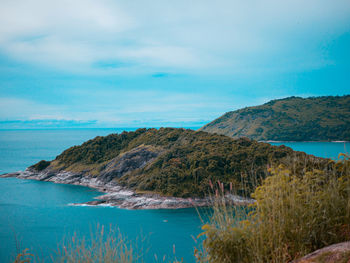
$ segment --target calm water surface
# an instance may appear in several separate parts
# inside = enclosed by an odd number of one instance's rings
[[[348,153],[350,150],[350,142],[276,142],[270,144],[275,145],[284,145],[290,147],[295,150],[298,151],[302,151],[316,156],[335,159],[339,159],[338,158],[339,153]]]
[[[192,209],[166,210],[128,210],[106,207],[86,207],[68,206],[69,203],[89,201],[100,193],[86,187],[57,184],[12,178],[0,179],[0,262],[9,262],[16,252],[16,239],[22,248],[30,248],[31,252],[51,262],[49,257],[65,237],[70,237],[75,232],[81,236],[89,236],[97,224],[117,226],[130,239],[147,238],[144,247],[149,249],[146,258],[147,262],[155,262],[154,253],[161,259],[164,255],[173,256],[173,244],[178,258],[184,257],[185,262],[194,262],[193,255],[193,248],[196,244],[191,237],[199,235],[201,223],[196,211]],[[120,131],[122,129],[72,129],[70,130],[6,130],[0,131],[0,173],[11,172],[24,169],[30,165],[44,159],[49,160],[53,159],[65,149],[71,146],[79,144],[98,135],[101,136]],[[286,143],[273,143],[277,145],[284,144],[296,150],[324,157],[335,157],[341,152],[345,152],[350,147],[350,143],[323,143],[290,142]]]

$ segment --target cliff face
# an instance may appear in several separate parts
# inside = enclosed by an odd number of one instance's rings
[[[109,182],[115,179],[119,179],[128,173],[130,173],[138,169],[142,169],[149,163],[155,160],[162,151],[161,149],[155,149],[149,146],[141,145],[129,151],[119,155],[111,160],[107,162],[107,164],[101,170],[99,178],[103,179],[105,182]]]
[[[253,192],[254,188],[267,174],[268,165],[284,163],[286,165],[293,161],[293,168],[297,172],[302,169],[317,167],[321,169],[327,165],[327,160],[297,152],[285,146],[276,147],[266,143],[261,143],[245,138],[235,140],[226,136],[173,128],[163,128],[159,129],[140,129],[134,132],[125,132],[121,134],[113,134],[103,137],[97,137],[79,146],[75,146],[68,149],[51,162],[43,161],[28,168],[28,172],[33,173],[29,176],[37,175],[37,179],[65,183],[79,184],[106,189],[110,186],[117,187],[123,187],[139,193],[150,193],[159,195],[185,198],[204,197],[211,191],[210,182],[221,182],[227,190],[231,185],[239,195],[246,196]]]
[[[350,96],[333,97],[331,96],[323,97],[316,97],[306,98],[292,97],[278,100],[274,100],[260,106],[250,107],[226,113],[203,127],[199,130],[214,133],[221,134],[235,138],[246,137],[257,140],[299,141],[311,141],[350,140]]]
[[[51,181],[57,183],[61,183],[82,185],[104,189],[114,188],[118,186],[117,181],[124,176],[136,170],[142,169],[149,163],[155,160],[158,155],[162,152],[162,149],[144,145],[140,145],[128,151],[121,153],[110,160],[99,163],[99,162],[87,164],[83,162],[76,162],[68,165],[61,161],[59,156],[53,162],[42,161],[30,167],[24,173],[18,174],[24,178],[46,181]]]

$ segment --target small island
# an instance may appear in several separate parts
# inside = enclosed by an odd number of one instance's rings
[[[4,177],[12,177],[86,186],[97,189],[105,194],[84,205],[108,205],[131,209],[170,208],[181,208],[197,206],[207,206],[210,202],[210,195],[213,191],[211,185],[220,184],[220,188],[233,190],[226,196],[235,203],[246,204],[252,202],[250,195],[258,184],[268,175],[268,167],[281,164],[292,167],[294,174],[301,173],[309,168],[318,168],[322,169],[327,166],[329,159],[320,158],[301,152],[294,151],[290,148],[285,146],[273,146],[269,144],[245,138],[234,139],[226,136],[188,129],[172,128],[148,129],[143,128],[132,132],[124,132],[120,134],[112,134],[103,137],[99,136],[80,145],[69,148],[51,161],[41,161],[29,167],[25,171],[1,175]]]

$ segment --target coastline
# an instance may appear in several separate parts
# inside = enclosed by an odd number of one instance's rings
[[[70,203],[67,205],[78,206],[93,206],[116,207],[126,209],[174,209],[211,206],[213,202],[211,198],[185,198],[162,196],[158,194],[154,194],[150,193],[146,194],[139,194],[129,189],[124,188],[113,182],[105,183],[97,177],[87,177],[81,174],[75,174],[70,172],[62,171],[53,173],[49,171],[43,172],[34,172],[28,169],[12,173],[8,173],[0,175],[0,178],[6,178],[13,177],[21,179],[26,179],[50,182],[54,183],[78,185],[88,187],[97,190],[103,194],[93,198],[96,199],[83,203]],[[254,199],[248,199],[240,196],[229,194],[224,196],[234,205],[245,205],[253,203]]]

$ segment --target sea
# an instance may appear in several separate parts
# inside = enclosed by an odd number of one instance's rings
[[[88,240],[98,227],[104,225],[106,230],[110,228],[117,230],[140,250],[146,262],[168,262],[175,259],[185,262],[195,262],[193,255],[194,248],[200,246],[200,242],[196,238],[201,231],[202,220],[206,220],[207,211],[190,208],[186,209],[166,210],[129,210],[112,207],[71,206],[70,203],[80,203],[90,201],[101,193],[86,187],[12,178],[0,178],[0,263],[12,262],[19,251],[28,248],[30,253],[35,255],[39,262],[51,262],[56,255],[58,247],[75,235]],[[23,170],[27,167],[41,160],[52,160],[64,150],[74,145],[78,145],[94,137],[134,130],[133,128],[123,128],[121,129],[61,129],[39,130],[0,130],[0,174]],[[350,148],[350,142],[270,142],[274,145],[285,145],[294,149],[318,156],[336,159],[340,153],[347,153]]]

